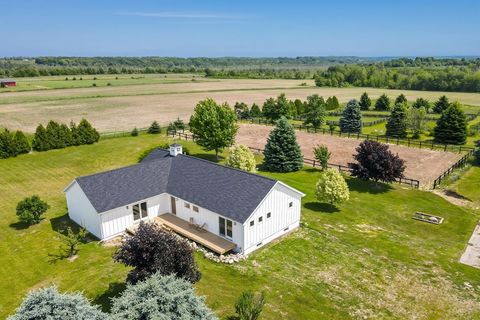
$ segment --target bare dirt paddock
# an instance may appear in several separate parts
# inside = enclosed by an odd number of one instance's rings
[[[422,188],[430,187],[434,180],[462,156],[461,154],[441,151],[435,151],[427,149],[410,148],[405,146],[389,145],[392,152],[397,153],[406,163],[406,169],[405,176],[409,178],[419,180]],[[332,154],[330,161],[332,163],[346,165],[353,160],[353,156],[355,149],[361,141],[353,138],[343,138],[336,136],[302,132],[297,130],[297,139],[300,145],[305,158],[314,159],[312,149],[319,144],[323,144],[327,146]],[[246,124],[242,124],[236,139],[237,143],[244,144],[250,147],[263,149],[269,134],[273,127],[261,125]]]

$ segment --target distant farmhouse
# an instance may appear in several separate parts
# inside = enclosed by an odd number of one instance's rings
[[[7,87],[12,87],[17,85],[17,84],[16,80],[10,79],[0,79],[0,87],[4,88]]]
[[[299,226],[302,193],[279,181],[182,154],[182,146],[174,143],[168,150],[156,149],[145,158],[141,163],[114,170],[77,178],[65,188],[69,217],[101,240],[105,240],[120,235],[143,220],[163,224],[178,233],[220,254],[231,251],[247,254]]]

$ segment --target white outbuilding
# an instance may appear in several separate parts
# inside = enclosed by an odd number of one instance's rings
[[[183,154],[181,144],[172,144],[170,150],[156,149],[138,164],[113,170],[76,178],[65,189],[69,217],[101,240],[105,240],[118,236],[142,221],[154,221],[164,225],[176,232],[220,254],[231,251],[247,254],[264,245],[299,226],[303,193],[277,180],[232,168]]]

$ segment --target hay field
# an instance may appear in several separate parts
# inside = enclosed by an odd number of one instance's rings
[[[208,97],[232,104],[238,101],[261,104],[266,99],[284,92],[289,99],[305,99],[308,95],[317,94],[326,97],[336,95],[342,103],[354,98],[358,98],[366,90],[373,99],[385,92],[393,98],[403,92],[410,101],[421,96],[433,101],[443,94],[447,94],[451,100],[458,100],[465,104],[480,107],[480,94],[472,93],[449,93],[393,90],[366,88],[319,88],[314,86],[313,80],[282,80],[230,79],[226,80],[195,78],[195,81],[117,85],[97,87],[41,90],[18,92],[0,92],[0,126],[33,132],[38,123],[45,123],[51,119],[62,122],[78,121],[82,118],[88,118],[100,131],[131,130],[134,126],[145,127],[155,120],[165,124],[179,117],[187,121],[197,101]],[[304,82],[308,86],[301,86]]]

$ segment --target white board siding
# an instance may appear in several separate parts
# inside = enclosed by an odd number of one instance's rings
[[[249,253],[259,247],[262,246],[281,235],[290,231],[294,228],[298,227],[300,219],[301,205],[301,199],[302,195],[279,183],[278,182],[260,205],[244,224],[244,248],[245,253]],[[269,212],[271,213],[271,218],[266,218]],[[263,221],[259,223],[259,217],[263,217]],[[249,226],[252,220],[254,221],[254,226]],[[290,202],[292,202],[292,207],[288,207]]]
[[[124,232],[126,228],[140,222],[140,220],[134,221],[132,207],[135,204],[143,202],[147,202],[148,217],[142,220],[147,220],[167,212],[170,210],[169,205],[170,198],[166,193],[143,200],[133,203],[105,212],[100,215],[102,235],[102,239],[108,239]]]
[[[222,217],[228,220],[232,219],[230,219],[207,209],[198,206],[192,203],[188,202],[176,197],[176,205],[177,217],[189,222],[192,217],[195,224],[202,225],[206,223],[204,227],[207,231],[216,235],[220,236],[219,231],[219,217]],[[226,239],[238,245],[235,251],[243,251],[243,225],[240,223],[232,220],[232,234],[232,239]],[[200,209],[198,213],[193,210],[193,205],[197,206]],[[190,208],[185,208],[185,203],[190,203]]]
[[[100,217],[81,188],[75,180],[69,187],[65,190],[69,217],[79,225],[85,228],[92,234],[98,238],[102,240]]]

